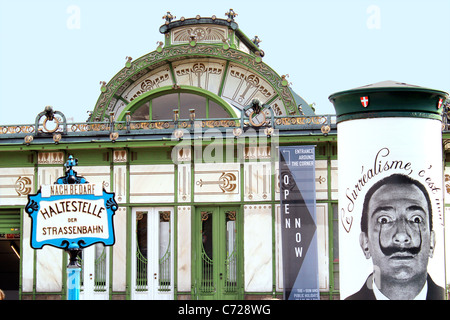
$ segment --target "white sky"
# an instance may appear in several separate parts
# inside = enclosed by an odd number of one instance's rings
[[[327,96],[336,92],[386,80],[393,80],[450,92],[450,1],[446,0],[314,0],[252,0],[226,1],[174,0],[168,1],[144,0],[0,0],[0,124],[23,124],[34,123],[36,115],[49,105],[64,113],[69,122],[87,120],[87,111],[93,109],[100,94],[100,81],[108,81],[125,66],[125,56],[131,56],[134,60],[156,49],[158,41],[164,40],[158,29],[164,23],[163,16],[168,10],[179,19],[200,16],[225,18],[225,14],[231,7],[238,15],[235,20],[243,32],[251,39],[256,35],[262,40],[259,47],[266,52],[263,60],[280,75],[288,74],[293,89],[309,103],[315,103],[317,114],[336,113]]]

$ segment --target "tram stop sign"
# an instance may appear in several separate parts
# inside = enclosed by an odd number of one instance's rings
[[[76,173],[72,168],[73,163],[68,162],[74,158],[68,158],[66,177],[61,177],[52,185],[43,185],[35,195],[28,195],[28,202],[25,209],[32,220],[31,233],[31,248],[40,249],[45,245],[49,245],[66,250],[71,246],[75,245],[82,249],[96,243],[102,243],[106,246],[111,246],[115,242],[113,222],[113,216],[118,207],[114,197],[114,193],[108,193],[100,185],[89,183],[82,177],[78,177]]]

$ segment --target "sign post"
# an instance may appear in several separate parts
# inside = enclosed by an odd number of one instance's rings
[[[68,295],[67,300],[79,300],[80,294],[80,289],[81,285],[80,284],[81,266],[78,261],[78,255],[82,252],[77,243],[73,243],[68,246],[67,252],[69,253],[69,263],[67,267],[68,285]]]
[[[114,197],[114,193],[108,193],[99,185],[89,183],[85,178],[77,176],[77,172],[72,167],[77,165],[78,161],[70,155],[65,165],[66,169],[66,175],[57,179],[53,185],[43,185],[35,195],[28,195],[28,202],[25,209],[32,220],[31,229],[31,247],[35,249],[41,249],[44,245],[48,245],[63,249],[69,253],[70,259],[67,269],[68,275],[68,300],[79,300],[81,267],[78,262],[78,257],[81,253],[82,249],[96,243],[102,243],[106,246],[111,246],[115,243],[113,220],[113,216],[118,207]]]

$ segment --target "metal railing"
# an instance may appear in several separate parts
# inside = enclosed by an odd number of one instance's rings
[[[148,289],[148,260],[141,252],[139,248],[138,244],[136,244],[136,291],[140,291],[140,292],[149,290]]]
[[[319,130],[326,134],[332,129],[336,127],[336,115],[306,116],[279,116],[268,119],[264,124],[259,127],[253,127],[249,122],[248,118],[233,118],[199,119],[192,120],[188,119],[133,121],[129,118],[125,121],[115,121],[112,115],[110,120],[98,122],[89,122],[67,123],[65,119],[56,114],[52,119],[50,124],[47,117],[43,122],[37,120],[35,124],[4,125],[0,125],[0,140],[5,139],[12,139],[23,138],[27,144],[31,144],[35,138],[44,137],[52,137],[55,143],[63,142],[65,137],[108,136],[113,141],[117,140],[120,136],[141,135],[169,135],[176,134],[176,130],[186,130],[189,132],[203,132],[212,128],[222,131],[231,130],[235,129],[244,131],[248,128],[260,129],[267,128],[282,130]]]

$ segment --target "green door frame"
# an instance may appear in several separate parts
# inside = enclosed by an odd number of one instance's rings
[[[222,300],[243,299],[243,243],[242,239],[243,231],[243,221],[241,211],[241,206],[206,206],[196,207],[193,217],[192,258],[192,299],[205,300]],[[231,253],[227,247],[227,224],[231,221],[235,221],[234,238],[234,249]],[[204,224],[202,219],[209,220],[209,230],[201,230],[208,224]],[[206,237],[211,236],[209,240],[205,240],[205,245],[203,245],[204,236]],[[212,245],[211,250],[208,250],[208,242]]]

